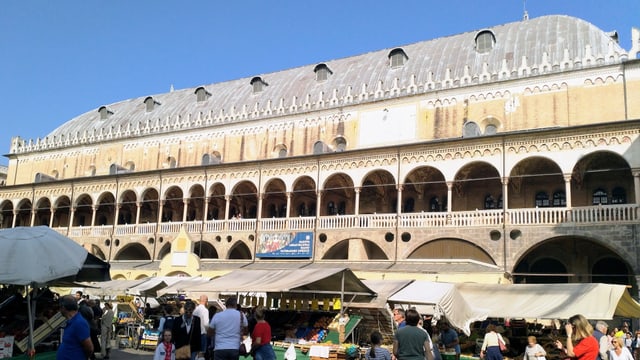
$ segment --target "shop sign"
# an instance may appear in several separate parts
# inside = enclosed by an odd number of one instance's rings
[[[1,338],[0,339],[0,359],[9,358],[13,357],[12,356],[14,343],[14,336],[6,336]]]
[[[291,233],[262,233],[258,240],[256,256],[262,258],[312,258],[312,246],[313,232],[293,232]]]

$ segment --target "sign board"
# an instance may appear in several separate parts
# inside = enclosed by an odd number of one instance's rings
[[[5,336],[7,337],[0,338],[0,359],[11,358],[13,354],[14,338],[14,336]]]
[[[290,233],[264,233],[260,235],[257,246],[256,257],[263,258],[311,258],[313,246],[313,232],[292,232]]]

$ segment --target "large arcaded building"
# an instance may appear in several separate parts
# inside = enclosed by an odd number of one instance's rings
[[[640,34],[634,29],[633,49],[622,49],[614,32],[606,32],[585,21],[567,16],[543,16],[460,34],[236,80],[130,99],[93,109],[65,123],[43,138],[32,140],[12,139],[5,187],[0,187],[0,224],[3,228],[46,225],[76,240],[92,252],[112,264],[113,278],[136,278],[155,275],[180,274],[211,276],[237,268],[348,267],[364,278],[412,278],[448,281],[525,282],[612,282],[636,286],[640,275],[640,72]]]

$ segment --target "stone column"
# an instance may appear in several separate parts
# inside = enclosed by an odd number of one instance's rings
[[[121,204],[116,203],[115,205],[114,220],[114,226],[118,226],[119,215],[120,207],[121,209]]]
[[[257,220],[260,220],[262,217],[262,212],[263,200],[265,195],[263,193],[259,193],[257,197],[258,202],[257,207],[257,212],[256,216]]]
[[[135,224],[137,225],[139,224],[141,208],[142,204],[142,202],[138,201],[136,203],[136,211]]]
[[[50,216],[49,225],[50,228],[53,228],[53,222],[56,210],[55,208],[51,208],[51,212]]]
[[[37,207],[32,207],[31,211],[30,226],[33,227],[35,222],[35,219],[37,211]]]
[[[402,205],[403,203],[402,198],[403,186],[401,185],[397,185],[397,199],[396,203],[397,211],[397,216],[399,217],[402,213]]]
[[[318,191],[317,194],[316,214],[316,218],[320,217],[321,211],[320,213],[321,207],[321,205],[322,191]]]
[[[361,187],[356,187],[354,188],[355,196],[355,202],[354,211],[354,215],[359,215],[359,203],[360,199]]]
[[[634,170],[632,171],[634,183],[635,203],[640,206],[640,170]]]
[[[571,181],[572,175],[570,174],[564,174],[563,176],[565,183],[565,189],[566,203],[566,207],[569,211],[572,207],[572,203],[571,198],[572,197],[571,192]]]
[[[159,224],[162,222],[163,210],[164,205],[165,201],[163,200],[159,200],[158,203],[159,204],[158,208],[158,212],[157,223]]]
[[[229,220],[229,216],[230,206],[231,196],[227,195],[225,197],[225,213],[224,218],[225,220]]]
[[[285,213],[286,218],[288,218],[290,217],[291,199],[292,194],[291,192],[287,192],[286,195],[287,200],[286,205],[286,215]]]
[[[205,196],[204,200],[203,217],[203,222],[206,222],[208,219],[208,213],[209,201],[209,197]]]
[[[187,221],[187,215],[188,211],[189,199],[187,198],[183,198],[183,212],[182,221],[183,223]]]
[[[452,212],[452,193],[453,183],[452,181],[448,181],[446,182],[447,190],[447,212],[450,213]]]
[[[17,217],[19,213],[19,211],[15,209],[13,211],[12,228],[15,228],[16,224]]]
[[[70,209],[70,216],[69,221],[68,228],[71,228],[73,225],[74,217],[76,208],[75,206],[71,206]]]
[[[509,178],[507,177],[503,177],[502,180],[502,187],[503,195],[502,193],[503,205],[503,210],[508,210],[508,192]]]
[[[98,207],[97,205],[91,205],[92,211],[92,216],[90,225],[92,228],[95,224],[95,220]]]

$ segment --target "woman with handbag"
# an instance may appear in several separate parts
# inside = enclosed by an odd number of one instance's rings
[[[496,326],[492,324],[488,324],[486,328],[486,332],[484,338],[480,354],[480,358],[488,360],[503,360],[502,352],[506,350],[506,346],[503,339],[501,334],[496,331]]]
[[[271,327],[265,319],[265,310],[261,307],[256,308],[254,315],[257,321],[255,326],[251,335],[252,341],[251,354],[255,360],[276,360],[276,355],[271,345]]]
[[[183,315],[175,319],[173,323],[172,330],[173,338],[176,349],[176,359],[186,359],[195,360],[201,349],[201,331],[200,318],[197,316],[193,316],[193,312],[195,309],[195,303],[188,299],[183,306],[184,311]]]

